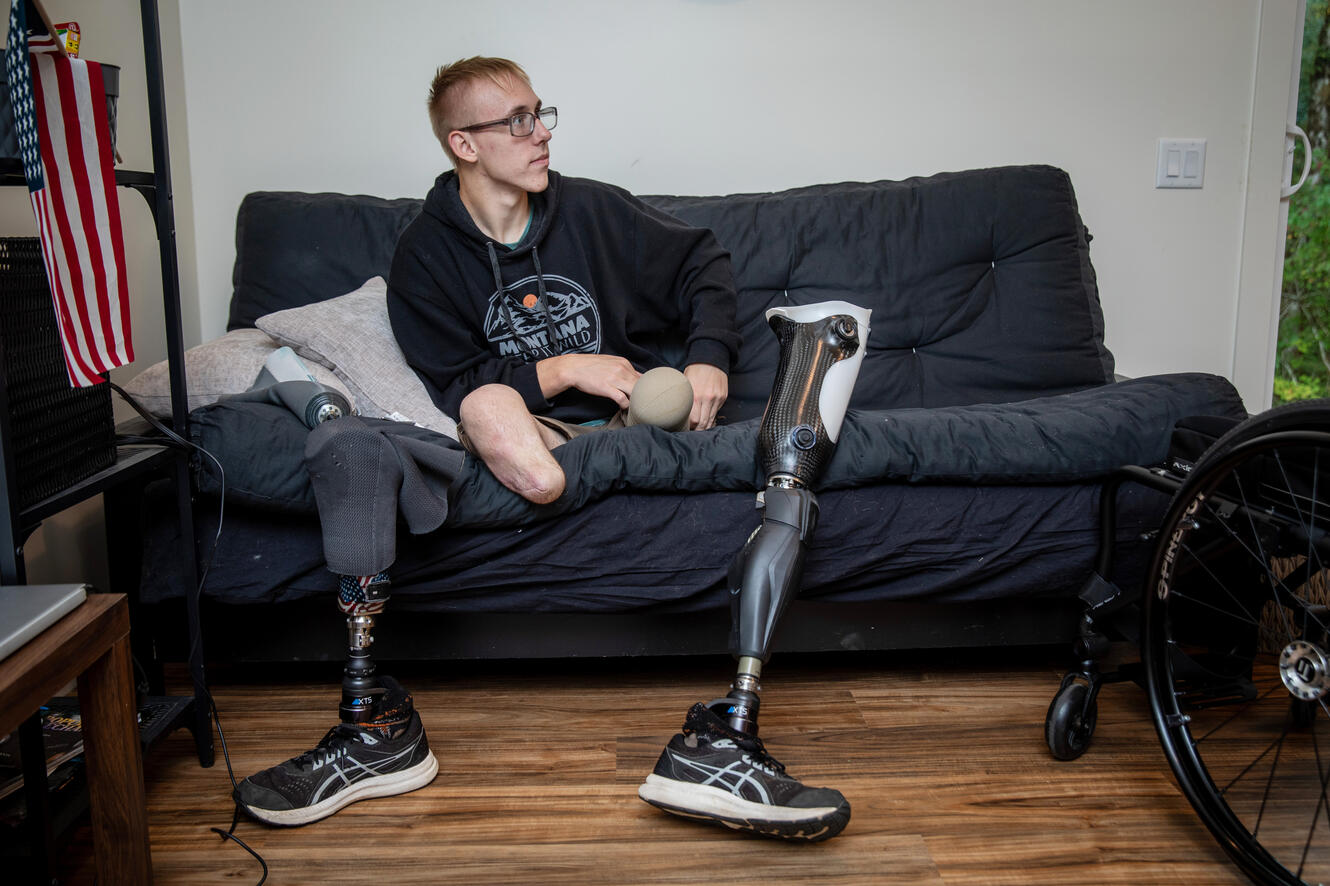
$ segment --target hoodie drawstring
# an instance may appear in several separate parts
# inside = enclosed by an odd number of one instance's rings
[[[521,351],[529,355],[532,350],[530,346],[519,333],[514,322],[508,302],[507,293],[503,283],[496,251],[493,242],[487,242],[487,249],[503,319]]]
[[[487,242],[487,250],[503,317],[520,350],[530,357],[534,350],[517,329],[508,301],[508,292],[503,282],[497,253],[493,242]],[[535,266],[538,295],[538,302],[541,307],[551,347],[557,355],[564,352],[548,305],[549,301],[536,249],[533,245],[532,258]]]
[[[543,276],[536,247],[532,246],[532,257],[536,274],[539,300],[545,319],[551,343],[557,353],[561,354],[563,349],[549,306],[548,294],[543,280]]]

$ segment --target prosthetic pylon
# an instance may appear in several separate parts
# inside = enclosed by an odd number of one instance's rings
[[[344,576],[339,593],[338,606],[347,616],[348,638],[348,651],[342,683],[342,695],[338,710],[343,723],[364,723],[372,716],[375,701],[385,693],[385,688],[376,675],[376,666],[370,653],[375,616],[381,612],[389,599],[389,583],[385,580],[358,580],[354,577]]]
[[[799,307],[770,309],[765,316],[780,342],[780,357],[773,388],[759,430],[757,455],[766,477],[766,487],[757,497],[764,519],[743,547],[729,573],[732,613],[731,650],[738,660],[738,672],[727,696],[711,704],[735,730],[756,736],[761,669],[769,658],[771,639],[781,617],[800,585],[807,544],[817,523],[818,505],[812,487],[831,459],[864,353],[871,311],[843,302],[826,302]]]

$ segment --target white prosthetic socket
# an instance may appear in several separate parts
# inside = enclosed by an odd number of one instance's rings
[[[751,535],[729,572],[732,609],[731,651],[739,660],[738,674],[727,697],[712,705],[735,730],[756,735],[761,666],[768,660],[775,627],[799,587],[807,545],[817,522],[818,506],[812,488],[831,459],[865,351],[871,311],[845,302],[834,301],[767,311],[766,318],[780,341],[780,358],[773,387],[758,434],[758,457],[766,476],[766,486],[757,499],[764,512],[761,526]]]

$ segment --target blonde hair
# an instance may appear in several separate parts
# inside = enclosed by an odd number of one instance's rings
[[[448,134],[464,122],[454,119],[459,99],[470,86],[481,79],[487,79],[505,89],[509,87],[514,77],[530,87],[530,78],[517,63],[501,58],[476,56],[439,67],[430,86],[427,105],[431,126],[445,153],[455,166],[457,158],[448,143]]]

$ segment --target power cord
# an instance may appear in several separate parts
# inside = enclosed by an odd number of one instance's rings
[[[211,831],[219,835],[222,840],[231,840],[256,859],[262,867],[262,875],[256,886],[263,886],[269,874],[269,868],[263,857],[255,850],[234,834],[240,818],[241,808],[238,800],[236,799],[230,828],[224,831],[217,827],[210,827]],[[205,687],[204,692],[208,700],[211,715],[215,723],[229,778],[233,787],[233,800],[239,787],[235,777],[216,705],[210,692]]]
[[[198,584],[192,591],[195,611],[200,611],[198,606],[211,564],[219,546],[223,526],[226,483],[224,469],[216,456],[192,441],[185,439],[149,413],[128,393],[108,379],[109,386],[145,420],[162,434],[174,446],[203,455],[210,459],[217,472],[220,486],[217,527],[211,548],[203,564]],[[238,787],[215,700],[208,688],[195,681],[195,691],[207,700],[209,714],[216,729],[228,776],[233,788],[233,799]],[[240,806],[237,800],[229,829],[209,828],[223,840],[233,841],[258,861],[262,869],[262,875],[256,886],[264,886],[270,870],[263,857],[234,833],[240,817]],[[164,445],[163,438],[149,436],[123,435],[116,438],[118,443],[132,444],[137,443]],[[201,640],[201,627],[197,625],[191,627],[190,649],[187,660],[192,660]]]

